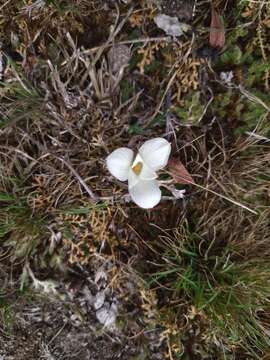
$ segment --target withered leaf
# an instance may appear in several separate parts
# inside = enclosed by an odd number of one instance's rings
[[[217,11],[213,8],[212,7],[211,16],[210,34],[209,41],[210,45],[215,48],[223,48],[225,44],[225,32],[224,25],[223,25],[221,17]]]
[[[180,184],[195,184],[195,183],[192,177],[189,173],[188,171],[179,159],[174,158],[170,160],[168,164],[169,172],[173,178],[175,182],[179,183]]]

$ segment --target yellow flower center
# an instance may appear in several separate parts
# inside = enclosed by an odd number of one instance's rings
[[[132,167],[133,172],[138,176],[141,172],[143,165],[143,163],[142,162],[138,162],[137,164]]]

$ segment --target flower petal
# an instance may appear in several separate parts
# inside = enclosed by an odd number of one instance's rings
[[[143,163],[142,171],[141,172],[139,176],[140,179],[143,180],[153,180],[157,178],[158,177],[155,171],[151,168],[145,163]]]
[[[128,176],[128,187],[131,188],[135,186],[139,181],[140,180],[139,176],[137,176],[131,168],[130,168]]]
[[[156,171],[166,166],[168,161],[171,150],[171,145],[166,139],[160,138],[155,138],[145,142],[139,149],[139,153],[143,159],[143,160],[148,166],[149,167],[155,171]]]
[[[107,167],[111,174],[119,180],[122,181],[126,181],[128,178],[129,171],[132,164],[133,158],[134,155],[132,150],[128,148],[119,148],[115,150],[107,157],[106,161]]]
[[[161,191],[159,187],[158,181],[154,180],[139,180],[136,185],[135,185],[131,187],[129,185],[129,192],[133,201],[139,206],[144,209],[148,209],[152,208],[158,204],[161,198]]]

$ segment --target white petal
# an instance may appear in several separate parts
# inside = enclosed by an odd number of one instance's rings
[[[137,184],[131,187],[129,185],[129,192],[133,201],[139,206],[142,208],[147,209],[153,208],[155,206],[160,202],[161,196],[161,192],[159,188],[158,182],[155,180],[141,180],[137,182]]]
[[[143,180],[153,180],[157,178],[158,177],[155,171],[150,168],[146,163],[143,163],[142,171],[141,172],[139,176],[140,179]]]
[[[131,188],[136,185],[139,181],[139,179],[140,181],[139,176],[136,175],[131,168],[130,168],[128,176],[128,184],[129,188]]]
[[[122,147],[124,148],[119,148],[115,150],[107,157],[106,162],[108,169],[112,175],[116,177],[118,180],[122,181],[126,181],[128,178],[129,171],[132,164],[133,158],[133,152],[131,149]]]
[[[148,166],[149,167],[155,171],[156,171],[166,166],[168,161],[171,150],[171,145],[166,139],[160,138],[155,138],[147,141],[140,147],[139,152],[144,161]]]

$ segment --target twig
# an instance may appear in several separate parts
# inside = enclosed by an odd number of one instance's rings
[[[0,8],[0,11],[7,5],[11,2],[11,0],[7,0]]]
[[[261,105],[262,106],[269,112],[270,112],[270,108],[265,102],[255,95],[246,90],[243,86],[239,85],[238,87],[241,93],[245,96],[251,101]]]
[[[173,39],[169,36],[165,36],[161,37],[150,37],[138,39],[128,40],[115,43],[106,43],[100,46],[89,49],[83,51],[82,54],[88,54],[96,51],[100,49],[100,48],[104,49],[109,47],[121,45],[130,45],[139,43],[158,42],[163,41],[167,41],[171,42],[172,40]]]
[[[257,140],[259,141],[270,142],[270,138],[268,138],[264,136],[257,134],[254,132],[245,132],[249,137],[253,137]]]
[[[214,99],[214,96],[212,91],[210,87],[208,87],[209,93],[210,91],[211,96],[202,113],[200,117],[197,121],[197,123],[200,123],[207,111],[210,105]]]
[[[209,192],[223,199],[228,201],[233,204],[238,206],[256,215],[258,215],[258,213],[254,210],[243,204],[242,204],[239,202],[226,196],[216,192],[216,191],[210,189],[196,183],[190,181],[184,178],[182,178],[184,180],[191,185],[192,185],[206,191],[207,192]],[[180,175],[176,175],[180,178],[181,180],[181,177]]]
[[[97,201],[98,199],[98,198],[90,188],[81,177],[77,172],[72,166],[71,164],[66,161],[63,157],[59,157],[51,153],[54,157],[60,161],[69,169],[79,182],[85,190],[89,195],[92,200]]]
[[[52,338],[49,342],[48,345],[49,346],[60,334],[63,330],[67,324],[68,323],[64,323],[64,324]]]
[[[171,349],[169,336],[167,334],[166,340],[167,338],[167,345],[169,353],[169,359],[171,360],[175,360],[173,359],[172,350]]]

